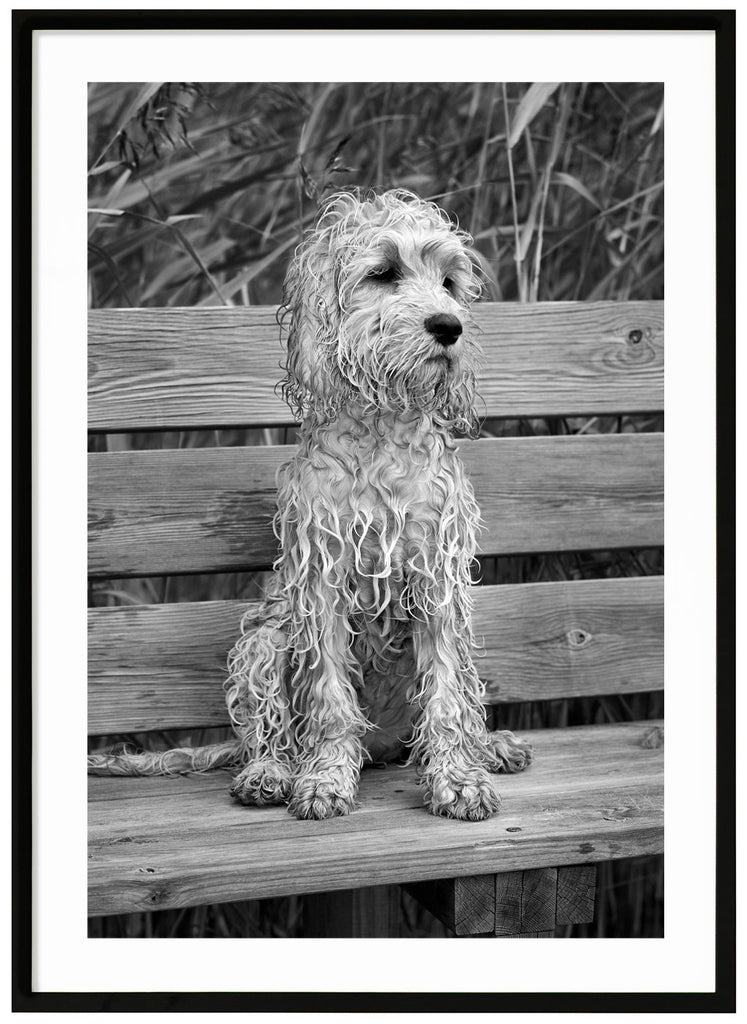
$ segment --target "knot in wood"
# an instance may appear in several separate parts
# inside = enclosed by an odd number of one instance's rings
[[[574,628],[568,631],[567,636],[568,642],[571,647],[575,649],[582,649],[590,643],[592,638],[591,634],[580,628]]]
[[[641,329],[632,329],[628,335],[628,339],[631,344],[637,345],[642,341],[643,337],[643,333]]]
[[[603,811],[603,819],[608,821],[625,820],[635,816],[635,808],[628,806],[617,806],[619,807],[608,808]]]

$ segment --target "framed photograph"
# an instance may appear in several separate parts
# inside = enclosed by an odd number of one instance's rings
[[[734,824],[734,12],[237,12],[14,12],[15,635],[14,640],[14,997],[16,1010],[399,1011],[730,1011],[735,1001]]]

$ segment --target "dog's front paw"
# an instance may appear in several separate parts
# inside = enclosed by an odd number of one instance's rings
[[[500,797],[493,787],[488,773],[479,769],[461,776],[454,773],[436,772],[428,780],[426,792],[426,803],[432,814],[463,820],[478,821],[488,818],[500,809],[501,803]]]
[[[275,761],[261,761],[250,763],[235,777],[230,793],[239,802],[246,805],[258,805],[279,804],[287,802],[291,789],[291,774],[288,766]]]
[[[319,820],[349,814],[354,810],[357,787],[357,781],[344,777],[340,771],[330,774],[306,774],[298,776],[293,782],[292,795],[289,805],[289,812],[300,819],[315,819]]]
[[[515,736],[513,732],[507,730],[490,732],[489,737],[489,743],[492,756],[488,763],[488,770],[492,772],[516,773],[522,771],[532,763],[533,757],[533,748],[529,742]]]

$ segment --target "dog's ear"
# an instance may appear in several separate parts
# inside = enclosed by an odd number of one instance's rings
[[[297,416],[302,418],[311,398],[326,399],[334,383],[341,314],[339,299],[339,277],[342,257],[340,233],[343,222],[357,201],[353,196],[342,194],[328,199],[321,211],[315,229],[296,250],[286,275],[281,313],[281,323],[287,335],[286,376],[282,386],[283,395]]]
[[[475,247],[471,236],[465,235],[465,247],[470,260],[471,270],[471,277],[469,297],[470,303],[486,298],[490,298],[493,291],[497,292],[494,298],[499,298],[500,294],[494,272],[485,258]]]
[[[468,305],[483,298],[486,290],[484,285],[489,281],[492,274],[486,261],[476,248],[472,236],[465,231],[460,229],[455,221],[449,221],[451,229],[459,241],[467,258],[467,264],[464,285],[464,297]]]

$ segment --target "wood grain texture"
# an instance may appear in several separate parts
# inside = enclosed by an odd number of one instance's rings
[[[555,926],[589,922],[593,920],[596,877],[596,864],[584,864],[500,874],[495,876],[495,935],[502,937],[535,937],[554,934]]]
[[[93,453],[89,455],[89,574],[96,577],[232,571],[270,566],[277,552],[271,523],[275,508],[277,468],[294,452],[293,446],[256,447]],[[460,447],[487,529],[479,538],[482,554],[500,554],[654,546],[663,544],[663,435],[659,433],[494,439],[466,442]]]
[[[498,703],[657,690],[663,687],[663,577],[639,578],[475,587],[473,629],[485,652],[477,660],[478,671],[486,684],[486,702]],[[223,689],[227,654],[238,635],[240,618],[249,605],[239,600],[177,604],[129,606],[89,610],[88,641],[89,669],[89,734],[101,734],[228,724]]]
[[[556,925],[563,925],[593,922],[594,916],[596,881],[596,866],[592,864],[564,866],[558,869],[557,888]]]
[[[520,933],[530,933],[554,929],[555,924],[557,885],[557,867],[526,870],[522,874],[521,919]]]
[[[275,307],[238,307],[227,309],[113,309],[89,311],[89,430],[123,431],[290,423],[290,412],[273,389],[280,379],[283,354]],[[478,387],[489,416],[534,416],[651,411],[663,409],[663,302],[483,303],[475,308],[486,363]]]
[[[494,933],[498,936],[508,936],[520,933],[522,929],[522,905],[523,871],[497,873],[494,879],[494,896],[495,906]]]
[[[134,779],[96,778],[89,780],[89,911],[94,915],[312,892],[579,864],[663,851],[663,750],[642,748],[639,741],[649,722],[538,731],[531,735],[537,761],[527,772],[495,779],[504,799],[501,813],[487,822],[465,824],[428,815],[411,768],[363,771],[359,810],[347,817],[320,822],[294,820],[283,807],[247,808],[235,804],[228,795],[229,777],[225,772],[200,777]]]
[[[485,874],[454,879],[455,896],[454,901],[454,920],[453,931],[457,934],[476,934],[489,930],[495,916],[495,894],[492,874]]]
[[[405,886],[408,893],[419,902],[457,936],[478,935],[492,930],[495,918],[495,882],[492,873],[458,878],[437,879],[432,881],[415,883]]]

